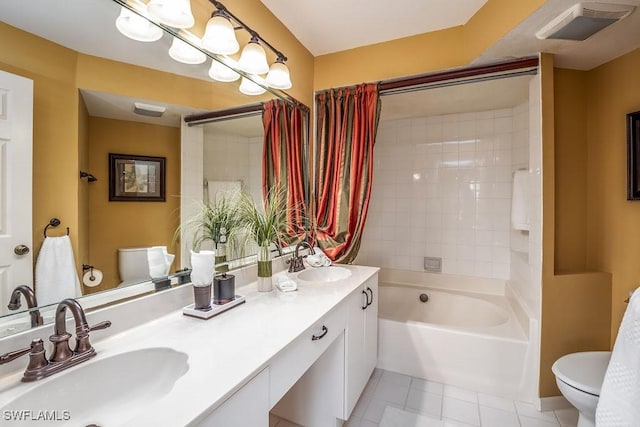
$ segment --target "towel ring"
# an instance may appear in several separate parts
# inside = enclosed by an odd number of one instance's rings
[[[47,231],[49,227],[56,227],[60,225],[61,221],[57,218],[52,218],[46,226],[45,225],[44,232],[44,237],[47,238]],[[69,233],[69,227],[67,227],[66,230],[66,234],[68,237]]]

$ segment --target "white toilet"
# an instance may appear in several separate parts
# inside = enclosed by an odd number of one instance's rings
[[[595,427],[595,415],[601,388],[611,355],[610,351],[595,351],[593,352],[581,352],[569,354],[561,357],[553,364],[552,368],[558,387],[563,395],[579,412],[578,427]]]
[[[129,284],[138,283],[151,280],[151,277],[149,273],[149,266],[147,252],[148,247],[141,247],[139,248],[124,248],[118,249],[118,270],[121,282],[118,286],[125,286]]]

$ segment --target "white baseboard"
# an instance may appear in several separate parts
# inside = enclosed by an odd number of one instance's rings
[[[553,410],[570,408],[573,406],[562,396],[554,396],[550,397],[539,398],[533,403],[539,411],[549,411]]]

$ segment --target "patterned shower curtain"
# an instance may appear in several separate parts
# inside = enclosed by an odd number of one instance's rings
[[[315,164],[316,168],[315,187],[315,232],[316,242],[333,261],[343,263],[351,263],[357,257],[369,205],[373,172],[373,152],[381,106],[377,84],[363,84],[355,87],[327,90],[316,95],[316,114],[317,124]]]
[[[264,104],[263,111],[264,138],[263,151],[262,179],[263,195],[266,203],[270,191],[275,191],[287,199],[286,219],[287,229],[283,244],[288,245],[295,244],[304,238],[309,228],[307,218],[309,186],[307,133],[304,129],[308,126],[307,116],[303,111],[281,100],[273,100]]]

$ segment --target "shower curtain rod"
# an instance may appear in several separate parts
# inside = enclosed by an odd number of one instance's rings
[[[380,96],[384,95],[425,89],[435,87],[441,87],[467,83],[515,76],[519,75],[536,74],[539,62],[538,57],[531,57],[512,61],[480,66],[459,68],[445,71],[399,79],[382,81],[378,85]]]
[[[263,111],[263,103],[257,103],[240,107],[201,113],[189,115],[184,117],[184,121],[188,126],[192,126],[240,118],[261,115]]]

